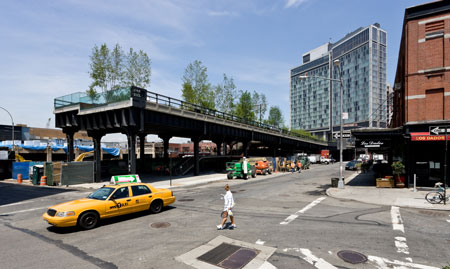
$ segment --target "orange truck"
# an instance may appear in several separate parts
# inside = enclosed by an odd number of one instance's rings
[[[329,158],[330,154],[329,150],[321,150],[321,157],[328,158]]]

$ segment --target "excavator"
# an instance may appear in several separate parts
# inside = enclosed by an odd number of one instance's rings
[[[76,158],[75,159],[74,161],[77,162],[82,162],[85,157],[88,157],[93,156],[94,152],[95,151],[88,151],[90,152],[86,152],[81,154]]]

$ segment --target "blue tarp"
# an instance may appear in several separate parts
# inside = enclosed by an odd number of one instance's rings
[[[105,152],[114,156],[119,156],[120,154],[120,149],[118,148],[110,148],[102,147],[102,150]],[[94,149],[94,147],[92,146],[77,146],[79,150],[86,152],[93,151]]]
[[[48,147],[46,146],[42,146],[22,145],[15,145],[18,147],[29,150],[33,150],[40,151],[44,150]],[[103,151],[114,156],[119,156],[120,154],[120,149],[118,148],[110,148],[102,147]],[[77,148],[82,151],[86,152],[93,151],[95,147],[91,146],[74,146],[74,148]],[[57,145],[52,145],[51,147],[52,151],[56,151],[60,149],[63,149],[67,154],[67,146]],[[6,147],[12,148],[12,146],[10,145],[6,145]]]

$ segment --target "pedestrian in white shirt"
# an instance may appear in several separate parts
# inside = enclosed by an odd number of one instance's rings
[[[236,228],[236,226],[234,222],[234,218],[233,214],[232,209],[234,206],[235,205],[232,193],[228,184],[225,187],[226,193],[224,197],[224,206],[223,219],[221,225],[219,225],[218,224],[217,229],[220,230],[224,229],[225,224],[227,220],[228,215],[229,216],[232,223],[231,228]]]

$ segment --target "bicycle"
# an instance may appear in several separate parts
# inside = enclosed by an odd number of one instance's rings
[[[426,194],[425,198],[429,203],[433,204],[437,204],[442,202],[443,200],[444,202],[444,188],[442,187],[443,183],[439,182],[435,184],[435,188],[439,188],[438,189],[437,191],[430,192]],[[447,188],[446,191],[447,195],[445,198],[445,200],[446,202],[450,200],[450,188]]]

